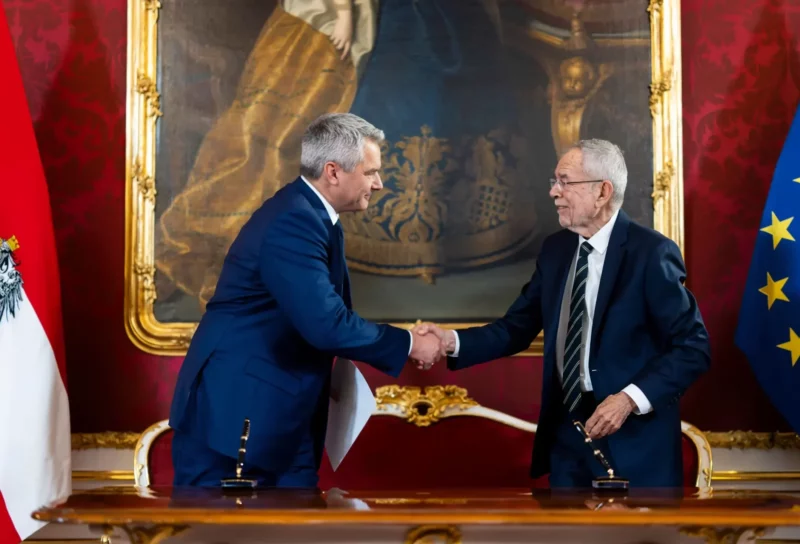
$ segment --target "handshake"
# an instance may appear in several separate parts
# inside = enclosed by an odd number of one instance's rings
[[[417,364],[417,368],[425,370],[429,370],[434,364],[447,356],[447,353],[451,353],[455,350],[456,342],[455,331],[443,329],[431,323],[423,323],[414,327],[411,331],[413,339],[413,343],[409,359]]]

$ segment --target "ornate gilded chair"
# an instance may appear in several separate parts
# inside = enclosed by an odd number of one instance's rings
[[[141,433],[134,450],[134,477],[135,485],[140,487],[155,486],[171,486],[173,481],[173,469],[171,452],[172,438],[173,433],[166,418],[152,425]]]
[[[469,397],[465,389],[453,385],[425,387],[424,391],[418,387],[390,385],[376,388],[377,408],[374,416],[393,416],[372,418],[337,471],[333,472],[325,458],[320,471],[320,487],[339,487],[345,489],[388,488],[485,487],[545,487],[548,479],[531,480],[528,475],[533,441],[531,435],[538,429],[536,424],[481,405]],[[682,421],[684,478],[685,487],[710,488],[712,461],[710,444],[702,432],[691,424]]]
[[[418,387],[390,385],[376,389],[377,409],[336,473],[325,456],[320,471],[320,487],[324,489],[332,487],[347,489],[401,489],[473,487],[546,487],[546,478],[531,480],[528,475],[533,439],[538,425],[480,405],[469,397],[465,389],[452,385],[427,387],[423,390]],[[166,419],[147,428],[140,436],[134,452],[135,486],[170,486],[173,479],[171,452],[172,433]],[[682,421],[685,486],[710,489],[712,464],[710,444],[702,432],[691,424]]]

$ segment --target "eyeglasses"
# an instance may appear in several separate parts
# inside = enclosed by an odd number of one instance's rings
[[[572,181],[565,181],[558,179],[550,178],[549,181],[550,187],[553,188],[557,184],[562,190],[568,186],[566,185],[577,184],[592,183],[596,183],[600,182],[601,183],[606,180],[594,180]]]

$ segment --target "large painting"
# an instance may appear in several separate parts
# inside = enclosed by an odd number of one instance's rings
[[[384,129],[382,189],[364,213],[342,215],[355,309],[367,319],[407,325],[422,319],[461,327],[500,317],[532,274],[542,240],[559,228],[547,184],[560,155],[579,138],[600,137],[619,144],[626,156],[630,175],[624,208],[636,221],[651,225],[682,244],[679,27],[678,1],[666,0],[394,0],[129,0],[128,200],[126,322],[129,335],[138,346],[153,353],[183,353],[214,289],[226,251],[248,217],[270,196],[297,177],[301,136],[308,123],[325,112],[351,111]]]

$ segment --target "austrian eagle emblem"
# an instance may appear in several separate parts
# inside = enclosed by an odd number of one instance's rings
[[[13,236],[9,239],[4,240],[0,237],[0,324],[7,315],[9,320],[15,316],[16,312],[19,308],[22,300],[22,290],[23,282],[20,273],[15,269],[18,263],[15,259],[15,252],[19,247],[17,240]]]

